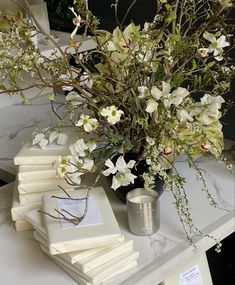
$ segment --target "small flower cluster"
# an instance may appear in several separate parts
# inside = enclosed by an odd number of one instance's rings
[[[61,146],[65,145],[68,139],[68,138],[67,134],[54,130],[49,130],[51,129],[47,128],[40,131],[39,130],[35,131],[34,136],[32,140],[32,145],[38,145],[41,149],[45,149],[47,145],[54,143]]]

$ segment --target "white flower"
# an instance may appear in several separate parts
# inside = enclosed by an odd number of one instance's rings
[[[172,104],[176,106],[180,105],[185,97],[189,95],[189,91],[188,93],[187,89],[180,87],[179,87],[173,91],[171,95],[171,100],[170,100]]]
[[[164,81],[162,81],[162,91],[160,90],[155,86],[153,86],[151,90],[151,94],[154,98],[158,100],[162,97],[165,99],[168,99],[170,95],[170,91],[171,87],[170,84]]]
[[[70,148],[69,146],[72,155],[75,156],[85,157],[86,155],[85,150],[89,149],[88,148],[88,147],[85,143],[83,139],[81,139],[77,140],[74,144],[70,145]]]
[[[187,121],[192,122],[193,120],[193,119],[186,110],[177,110],[177,115],[178,119],[182,122],[186,122]]]
[[[163,95],[162,92],[163,91],[161,91],[155,86],[154,85],[151,89],[151,94],[155,99],[159,100],[162,96]]]
[[[32,142],[32,145],[34,145],[38,144],[41,148],[41,149],[45,149],[46,145],[48,145],[48,140],[46,139],[44,134],[42,133],[38,133],[40,134],[36,134]]]
[[[155,111],[157,111],[158,107],[158,102],[154,101],[156,100],[150,99],[147,101],[147,105],[145,111],[151,114],[152,113]]]
[[[212,96],[208,94],[206,94],[200,99],[202,100],[200,100],[203,105],[209,105],[213,108],[218,109],[220,109],[222,104],[223,103],[226,101],[221,97],[223,96]]]
[[[38,133],[40,134],[36,134],[32,142],[32,145],[38,144],[41,140],[45,138],[45,135],[42,133]]]
[[[109,168],[102,173],[106,176],[107,176],[111,174],[115,174],[116,172],[125,173],[128,171],[130,171],[130,169],[134,167],[135,163],[135,161],[134,160],[130,160],[127,164],[125,161],[123,156],[119,156],[119,157],[116,162],[116,165],[114,165],[112,161],[110,159],[106,160],[105,165],[106,166]]]
[[[81,21],[81,16],[79,15],[75,12],[73,7],[69,7],[69,8],[75,16],[74,20],[73,18],[73,23],[76,27],[75,28],[70,36],[70,38],[72,38],[73,39],[75,35],[77,32],[77,31],[81,24],[82,20]]]
[[[134,180],[137,176],[132,174],[131,172],[121,173],[120,172],[118,173],[113,177],[112,182],[111,188],[115,190],[121,186],[126,186],[130,184],[131,182],[133,185],[134,181]]]
[[[60,177],[64,177],[68,170],[67,165],[65,164],[61,164],[57,169],[57,173]]]
[[[204,32],[203,37],[211,43],[209,47],[209,51],[207,52],[212,53],[213,51],[213,56],[214,54],[216,60],[221,61],[223,58],[222,54],[223,52],[223,48],[228,46],[230,45],[229,42],[226,41],[226,37],[224,35],[220,36],[217,40],[215,35],[208,32]]]
[[[108,176],[111,174],[115,174],[117,172],[117,168],[116,167],[110,159],[109,159],[105,161],[105,166],[109,167],[104,171],[103,170],[103,175]]]
[[[135,163],[135,161],[134,160],[130,160],[127,164],[125,161],[123,156],[120,156],[116,162],[116,165],[114,165],[112,161],[110,159],[106,160],[105,165],[109,168],[102,172],[105,176],[109,176],[111,174],[115,174],[117,175],[113,176],[111,189],[112,187],[115,191],[118,187],[122,186],[126,186],[130,184],[130,183],[134,183],[134,179],[136,178],[136,175],[132,174],[130,169],[134,167]]]
[[[123,114],[125,113],[121,110],[118,110],[113,104],[112,106],[104,108],[101,111],[101,115],[105,117],[107,117],[107,121],[112,125],[113,125],[120,121],[120,118],[122,114]]]
[[[139,85],[138,90],[140,94],[138,97],[142,99],[150,95],[148,87],[144,86],[140,86]]]
[[[209,50],[208,48],[199,48],[197,51],[197,52],[201,57],[205,57],[208,56]]]
[[[162,91],[155,86],[152,87],[151,91],[151,95],[152,95],[154,99],[159,100],[162,98],[166,107],[169,107],[171,103],[169,102],[170,92],[171,87],[170,84],[164,81],[162,81]],[[151,102],[148,102],[149,106],[148,110],[152,110],[155,106],[156,109],[157,105],[155,103],[154,105],[152,100]]]
[[[93,118],[89,118],[91,117],[88,115],[84,115],[82,114],[79,120],[74,124],[77,126],[83,126],[85,131],[87,132],[91,132],[96,129],[97,129],[98,125],[98,123],[97,119]]]
[[[82,165],[82,168],[88,171],[91,171],[93,169],[94,165],[94,161],[91,159],[85,159]]]
[[[67,134],[63,133],[59,133],[57,141],[57,144],[61,145],[65,145],[68,139],[68,138]]]
[[[84,173],[76,171],[77,172],[72,173],[68,173],[66,174],[73,183],[79,185],[81,184],[81,177]]]
[[[87,141],[86,144],[90,153],[94,150],[96,149],[97,145],[95,140],[93,139],[91,139]]]
[[[48,144],[48,140],[47,139],[42,139],[39,143],[39,147],[40,145],[41,149],[45,149]]]
[[[219,119],[221,114],[219,110],[221,108],[221,104],[226,101],[220,96],[215,96],[215,97],[208,94],[205,94],[201,99],[201,108],[199,104],[198,107],[191,111],[190,115],[198,115],[198,117],[197,119],[205,125],[208,125],[212,123],[212,119],[214,118]]]
[[[49,143],[51,143],[57,139],[59,134],[58,132],[54,131],[50,133],[49,138]]]
[[[55,141],[56,140],[57,140],[57,144],[61,145],[65,145],[68,139],[68,138],[67,134],[61,133],[59,133],[55,131],[54,131],[50,133],[49,139],[49,143],[51,143]]]

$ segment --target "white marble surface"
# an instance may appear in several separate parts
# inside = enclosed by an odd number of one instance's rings
[[[131,234],[128,229],[126,206],[119,201],[113,192],[108,191],[108,195],[112,203],[113,208],[121,229],[125,235],[134,240],[134,248],[140,252],[138,267],[111,280],[103,284],[114,285],[120,284],[125,285],[139,284],[154,285],[159,283],[176,270],[179,265],[186,260],[194,256],[193,248],[184,239],[185,237],[175,209],[172,203],[172,197],[170,192],[164,192],[160,198],[161,214],[161,223],[160,230],[156,234],[146,237],[138,237]],[[71,285],[76,283],[45,256],[42,253],[30,232],[26,233],[16,233],[10,219],[9,210],[11,206],[12,192],[12,185],[1,187],[0,194],[0,272],[1,280],[10,285],[16,284],[23,285],[31,284],[38,285],[44,284]],[[223,166],[212,160],[205,161],[203,160],[198,163],[204,171],[208,186],[214,196],[219,204],[219,209],[210,208],[204,193],[201,192],[199,184],[195,179],[193,170],[188,168],[185,162],[177,162],[176,167],[187,179],[186,189],[190,199],[190,204],[195,223],[207,233],[211,233],[217,238],[222,239],[234,231],[234,175],[228,173]],[[196,242],[198,249],[198,253],[203,252],[213,245],[213,241],[207,238],[198,238]],[[106,187],[108,187],[104,182],[101,183]]]
[[[129,233],[127,219],[126,206],[121,203],[112,192],[108,191],[113,208],[123,233],[134,240],[134,248],[140,252],[138,267],[104,284],[113,285],[121,284],[126,285],[155,285],[159,283],[177,269],[178,265],[194,255],[193,250],[184,239],[185,237],[177,214],[172,202],[171,192],[164,192],[160,199],[161,225],[158,233],[148,237],[138,237]],[[62,285],[72,285],[76,283],[41,252],[39,246],[32,236],[31,232],[17,233],[10,218],[13,184],[0,188],[0,284],[15,285],[47,285],[51,284]],[[218,164],[213,160],[206,161],[202,160],[199,164],[203,171],[207,180],[209,188],[219,204],[219,209],[210,208],[204,193],[200,191],[199,183],[195,179],[193,170],[188,168],[183,161],[176,164],[177,169],[187,178],[186,190],[190,198],[190,205],[195,223],[202,229],[218,238],[222,239],[234,231],[234,191],[235,183],[234,174],[229,174],[222,165]],[[14,174],[14,169],[8,167],[12,162],[12,158],[16,155],[22,144],[35,128],[49,126],[54,119],[50,107],[47,102],[47,94],[33,100],[33,105],[20,105],[18,99],[10,101],[4,97],[0,97],[0,167],[10,171]],[[212,240],[205,238],[196,239],[199,254],[214,245]]]

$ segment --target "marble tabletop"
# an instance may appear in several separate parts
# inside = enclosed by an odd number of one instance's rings
[[[197,253],[193,252],[193,248],[185,240],[185,236],[175,208],[172,203],[173,199],[170,192],[165,191],[160,198],[160,216],[161,223],[159,231],[155,234],[150,236],[140,237],[134,235],[129,232],[127,219],[126,206],[120,202],[114,193],[108,189],[107,193],[112,205],[115,214],[123,234],[134,240],[134,247],[140,254],[137,267],[103,284],[116,285],[120,284],[125,285],[139,284],[154,285],[158,284],[175,271],[180,264],[207,250],[214,244],[212,240],[204,237],[196,238],[195,241],[197,248]],[[5,284],[11,285],[16,284],[23,285],[32,284],[36,285],[43,284],[71,285],[76,283],[41,252],[38,244],[34,239],[31,232],[16,233],[10,217],[10,212],[12,197],[13,182],[0,188],[0,275]],[[196,180],[194,170],[188,167],[185,161],[182,160],[175,163],[175,166],[179,172],[187,178],[186,189],[189,198],[191,211],[196,225],[206,233],[210,233],[215,237],[220,239],[224,238],[234,231],[234,191],[235,183],[234,174],[230,174],[223,166],[212,159],[206,160],[199,160],[198,165],[202,168],[209,189],[220,206],[217,208],[211,208],[205,195],[200,189],[200,183]],[[105,180],[100,182],[106,189],[110,187]]]

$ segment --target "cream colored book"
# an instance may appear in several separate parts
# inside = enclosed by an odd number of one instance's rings
[[[76,253],[78,262],[74,263],[73,262],[74,267],[85,273],[107,262],[120,255],[130,251],[133,250],[133,242],[134,241],[125,239],[124,241],[119,244],[109,246],[109,247],[97,249],[92,252],[89,256],[85,256],[84,252],[92,250],[78,251]],[[41,244],[47,247],[48,249],[48,241],[39,233],[35,231],[34,234],[35,239]],[[62,258],[62,259],[71,264],[71,253],[66,253],[58,255]]]
[[[112,277],[114,272],[121,269],[125,266],[137,260],[139,255],[139,253],[132,250],[121,255],[102,265],[97,267],[96,268],[85,273],[82,272],[73,265],[70,264],[62,259],[59,255],[57,256],[53,256],[53,259],[61,263],[68,268],[78,274],[85,279],[95,284],[99,284],[108,279]],[[50,253],[46,247],[42,245],[40,245],[42,250],[48,255],[50,255]]]
[[[76,225],[63,219],[56,219],[48,215],[44,214],[44,224],[47,232],[49,244],[49,249],[52,255],[98,247],[106,246],[118,241],[122,242],[123,238],[117,222],[108,199],[104,190],[102,187],[92,188],[88,201],[88,209],[85,217],[80,224]],[[54,195],[60,196],[60,199],[52,198],[51,195],[44,195],[42,199],[42,210],[47,213],[53,215],[57,218],[61,218],[61,216],[56,210],[71,218],[71,215],[81,217],[85,211],[86,201],[85,197],[87,193],[87,189],[79,189],[79,190],[68,192],[74,200],[68,199],[68,196],[63,191],[55,192]]]
[[[17,165],[34,165],[41,164],[39,165],[51,164],[58,160],[59,155],[60,156],[64,156],[70,154],[69,147],[71,143],[75,142],[78,137],[77,133],[72,131],[68,131],[69,133],[68,139],[66,144],[64,146],[53,143],[47,146],[46,147],[45,149],[41,149],[38,145],[34,146],[32,146],[33,135],[32,134],[17,154],[14,159],[14,164]]]
[[[58,178],[56,179],[43,179],[39,180],[29,181],[18,182],[18,186],[17,186],[19,194],[25,194],[39,192],[44,192],[56,190],[58,191],[58,185],[68,190],[73,190],[74,188],[65,181],[65,179]]]
[[[41,204],[42,197],[46,194],[51,195],[49,196],[53,196],[55,192],[58,192],[56,191],[49,191],[45,192],[32,193],[24,194],[19,194],[19,200],[22,205],[31,203],[35,203],[36,202]]]
[[[76,263],[73,261],[76,259],[80,260],[84,258],[84,259],[99,253],[103,251],[104,247],[100,247],[102,248],[95,248],[81,251],[67,252],[69,253],[60,254],[60,258],[61,257],[67,262],[71,264],[72,264]],[[45,235],[41,234],[39,231],[35,231],[34,234],[35,239],[41,244],[47,247],[48,248],[49,246],[48,241]]]
[[[80,276],[79,273],[77,273],[74,271],[70,269],[62,263],[57,260],[52,256],[49,254],[45,252],[46,255],[54,262],[63,270],[75,280],[80,285],[94,285],[97,283],[90,282]],[[134,261],[126,265],[112,273],[111,275],[106,278],[104,278],[102,282],[104,282],[121,274],[137,266],[137,261]]]
[[[17,232],[32,230],[33,230],[33,226],[28,222],[23,220],[21,221],[15,221],[15,228]]]
[[[47,236],[46,231],[44,226],[43,221],[42,213],[40,212],[41,208],[42,207],[40,207],[33,210],[29,211],[25,214],[25,218],[31,225],[32,223],[33,228],[42,235],[43,235],[44,238],[47,239]]]
[[[48,240],[46,231],[44,227],[42,214],[43,213],[39,212],[40,208],[30,211],[25,214],[25,218],[28,222],[32,224],[32,225],[35,230],[35,239],[39,241],[43,245],[48,247]],[[72,264],[84,258],[88,258],[90,256],[102,251],[105,247],[97,247],[99,248],[95,248],[87,250],[70,252],[66,254],[65,253],[64,259],[68,262]]]
[[[56,167],[53,167],[53,165],[49,164],[45,165],[19,165],[18,170],[18,181],[29,181],[34,180],[49,179],[53,179],[58,178],[57,171]]]
[[[15,185],[13,196],[13,200],[11,212],[12,220],[15,221],[20,221],[25,220],[25,214],[30,211],[31,211],[36,208],[40,207],[41,203],[41,201],[39,202],[33,202],[22,204],[20,204],[19,199],[18,190],[17,192],[17,188]]]

